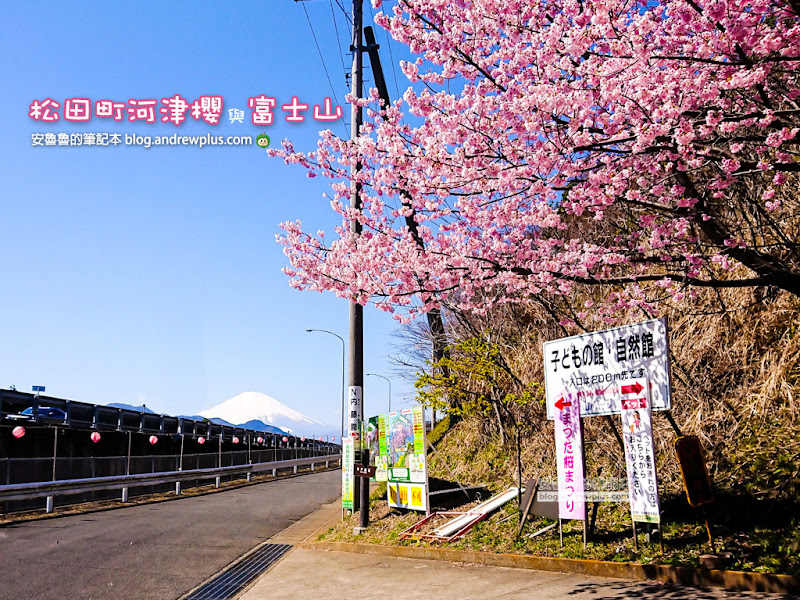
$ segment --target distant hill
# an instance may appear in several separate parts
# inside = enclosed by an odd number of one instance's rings
[[[122,403],[112,403],[107,405],[108,406],[114,408],[130,410],[138,412],[142,412],[143,408],[145,413],[150,414],[158,414],[146,407],[146,405],[135,406]]]
[[[234,427],[234,426],[238,426],[223,419],[217,418],[210,418],[209,421],[215,424]],[[191,419],[197,421],[204,421],[208,418],[198,415],[179,415],[178,418]]]
[[[260,420],[251,420],[246,422],[239,425],[241,427],[258,431],[269,433],[283,434],[288,432],[278,427],[273,426],[267,424]]]

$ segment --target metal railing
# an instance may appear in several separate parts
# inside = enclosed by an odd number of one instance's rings
[[[315,450],[304,448],[277,448],[234,451],[175,454],[163,454],[100,456],[23,457],[0,457],[0,486],[14,484],[57,480],[90,478],[123,475],[212,468],[226,466],[243,465],[286,460],[316,456],[331,456]]]
[[[17,501],[47,498],[47,511],[52,513],[54,496],[71,495],[107,490],[122,490],[122,502],[127,501],[129,488],[175,483],[177,495],[181,492],[181,483],[186,481],[216,479],[216,484],[219,488],[221,478],[228,476],[246,476],[249,482],[252,474],[272,470],[274,476],[278,469],[292,468],[295,474],[300,466],[310,466],[313,472],[316,465],[325,464],[326,468],[332,463],[340,464],[341,454],[300,458],[231,466],[112,476],[12,484],[0,486],[0,502]]]

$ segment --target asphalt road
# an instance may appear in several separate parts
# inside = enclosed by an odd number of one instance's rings
[[[338,498],[341,490],[341,472],[334,470],[264,483],[208,495],[100,512],[0,526],[0,599],[15,599],[174,600],[252,548],[321,506]]]

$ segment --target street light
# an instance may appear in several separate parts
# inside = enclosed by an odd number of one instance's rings
[[[342,344],[342,374],[341,397],[342,406],[341,407],[341,417],[340,421],[341,429],[341,434],[340,438],[343,444],[344,434],[344,421],[346,408],[345,395],[345,342],[343,338],[337,334],[327,330],[317,329],[306,329],[307,332],[322,332],[334,336],[339,339]]]
[[[392,396],[391,387],[391,381],[386,377],[378,374],[372,373],[368,373],[365,375],[370,376],[376,376],[386,380],[389,385],[389,396],[388,411],[390,414],[391,410],[391,400]]]

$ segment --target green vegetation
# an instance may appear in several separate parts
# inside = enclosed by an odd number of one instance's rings
[[[775,290],[708,290],[661,307],[669,325],[673,404],[672,417],[683,433],[699,436],[716,492],[716,501],[707,508],[717,550],[732,553],[731,569],[800,575],[800,408],[797,399],[800,394],[800,300]],[[429,475],[470,485],[485,485],[493,494],[532,477],[556,478],[552,423],[545,418],[542,342],[608,326],[589,312],[573,312],[573,325],[564,325],[554,307],[534,303],[526,307],[501,307],[480,317],[446,312],[450,350],[440,362],[420,368],[417,381],[418,401],[454,417],[439,423],[430,436],[438,451],[429,455]],[[484,551],[699,566],[699,555],[711,552],[701,510],[688,506],[673,446],[677,432],[663,414],[655,413],[653,423],[662,511],[664,555],[656,542],[648,545],[640,534],[638,550],[634,550],[628,504],[600,504],[595,533],[584,551],[580,523],[565,523],[562,549],[555,529],[534,538],[526,536],[550,523],[542,518],[527,523],[521,539],[515,539],[518,523],[517,502],[511,502],[447,547]],[[586,476],[626,481],[625,461],[614,430],[619,428],[619,418],[584,418]],[[370,530],[358,541],[387,544],[424,545],[429,542],[398,539],[401,533],[420,519],[418,514],[389,510],[383,490],[373,495]],[[325,539],[352,539],[352,522],[333,529]],[[570,298],[571,306],[591,306],[593,289]],[[640,321],[655,316],[644,311],[623,316],[622,322]]]

